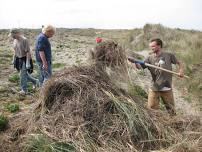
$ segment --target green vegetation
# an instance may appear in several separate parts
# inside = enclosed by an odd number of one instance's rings
[[[62,68],[66,66],[65,65],[64,63],[54,63],[53,66],[54,69]]]
[[[3,46],[2,48],[0,44],[0,64],[5,65],[9,65],[11,62],[13,54],[7,47],[3,45]]]
[[[8,60],[12,59],[13,55],[13,54],[10,53],[9,55],[8,50],[3,51],[6,52],[8,52],[2,55],[1,56]]]
[[[5,65],[9,65],[11,63],[11,59],[10,58],[0,57],[0,64]]]
[[[4,93],[8,91],[8,88],[3,86],[0,86],[0,93]]]
[[[159,98],[159,108],[164,111],[166,111],[166,108],[162,98]]]
[[[33,84],[29,82],[27,86],[27,88],[28,92],[33,93],[36,91],[33,89]]]
[[[49,139],[43,135],[41,134],[31,134],[26,141],[26,143],[24,143],[24,147],[23,151],[26,152],[57,152],[74,152],[76,151],[74,146],[72,145],[74,144],[61,142],[55,141],[51,141],[53,140]]]
[[[156,139],[155,138],[154,132],[151,130],[155,128],[151,128],[151,120],[149,116],[145,112],[143,107],[141,106],[139,106],[129,99],[126,99],[126,101],[118,99],[119,98],[114,97],[111,93],[107,92],[106,93],[112,100],[116,108],[119,112],[121,114],[120,117],[124,116],[123,117],[123,118],[129,128],[131,136],[136,136],[134,137],[140,139],[144,139],[146,138],[152,141]]]
[[[20,110],[19,104],[17,103],[13,103],[5,105],[5,110],[6,108],[9,112],[14,113]]]
[[[189,95],[185,96],[184,95],[184,99],[188,102],[191,102],[192,100],[191,96],[187,96]]]
[[[129,94],[133,95],[134,97],[136,95],[144,98],[147,99],[148,95],[141,87],[137,85],[131,85],[133,84],[129,85],[128,91],[129,89]]]
[[[0,131],[4,131],[7,127],[8,125],[8,121],[7,117],[3,116],[5,115],[0,115]]]
[[[10,82],[17,83],[18,83],[20,79],[19,74],[13,74],[9,75],[8,81],[9,80]]]

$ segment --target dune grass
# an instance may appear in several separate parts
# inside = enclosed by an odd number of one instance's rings
[[[8,124],[8,118],[5,116],[1,114],[0,117],[0,131],[3,131],[7,128]]]

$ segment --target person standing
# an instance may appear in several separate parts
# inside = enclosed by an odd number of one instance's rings
[[[51,77],[52,73],[52,54],[51,45],[49,41],[49,37],[50,38],[55,34],[56,30],[52,25],[45,25],[47,26],[43,26],[42,31],[38,36],[36,42],[35,51],[36,61],[39,68],[39,79],[40,85],[41,87],[44,83],[46,81]]]
[[[96,37],[96,42],[97,44],[102,42],[103,41],[101,37]]]
[[[176,114],[174,100],[172,88],[172,74],[152,67],[147,67],[143,64],[146,63],[157,66],[168,70],[172,70],[172,64],[176,64],[179,65],[179,76],[182,77],[184,76],[184,72],[183,70],[182,63],[176,58],[174,54],[162,51],[163,44],[162,40],[158,38],[156,39],[152,39],[150,42],[149,46],[152,50],[152,54],[147,57],[144,61],[145,62],[140,61],[139,63],[134,61],[132,60],[134,59],[128,59],[135,64],[137,68],[143,67],[144,68],[148,68],[151,74],[152,78],[152,84],[150,88],[149,87],[148,100],[148,108],[155,109],[159,109],[159,105],[160,99],[161,98],[165,106],[165,107],[170,115],[174,115]]]
[[[32,60],[31,59],[30,46],[27,38],[22,35],[19,29],[11,29],[9,36],[13,38],[14,42],[13,40],[14,58],[14,63],[13,61],[14,66],[20,73],[20,83],[21,91],[18,93],[22,94],[26,94],[27,92],[27,82],[29,81],[33,83],[33,88],[40,84],[39,83],[37,79],[33,78],[30,74],[32,72],[33,68]]]

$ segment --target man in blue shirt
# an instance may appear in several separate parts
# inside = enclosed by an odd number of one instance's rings
[[[56,30],[53,26],[49,25],[42,27],[42,33],[39,34],[36,41],[35,53],[36,57],[36,61],[39,67],[39,75],[40,86],[42,86],[44,82],[50,78],[52,74],[52,58],[51,45],[49,41],[49,37],[50,38],[55,34]]]

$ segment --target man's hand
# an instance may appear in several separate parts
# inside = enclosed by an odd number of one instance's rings
[[[43,69],[46,71],[48,71],[48,64],[47,63],[43,63]]]
[[[178,73],[179,73],[179,77],[183,78],[184,76],[184,72],[181,68]]]
[[[43,67],[42,67],[46,72],[48,69],[48,65],[45,55],[44,51],[39,51],[39,54],[43,64]]]
[[[133,63],[135,62],[135,59],[131,57],[128,57],[128,61],[129,61]]]
[[[15,63],[15,55],[14,53],[11,64],[12,65],[16,64]]]
[[[141,65],[142,64],[136,63],[135,64],[137,69],[143,69]]]
[[[132,57],[128,57],[128,61],[132,63],[135,63],[133,64],[132,65],[133,69],[141,69],[142,68],[140,64],[133,58]]]

